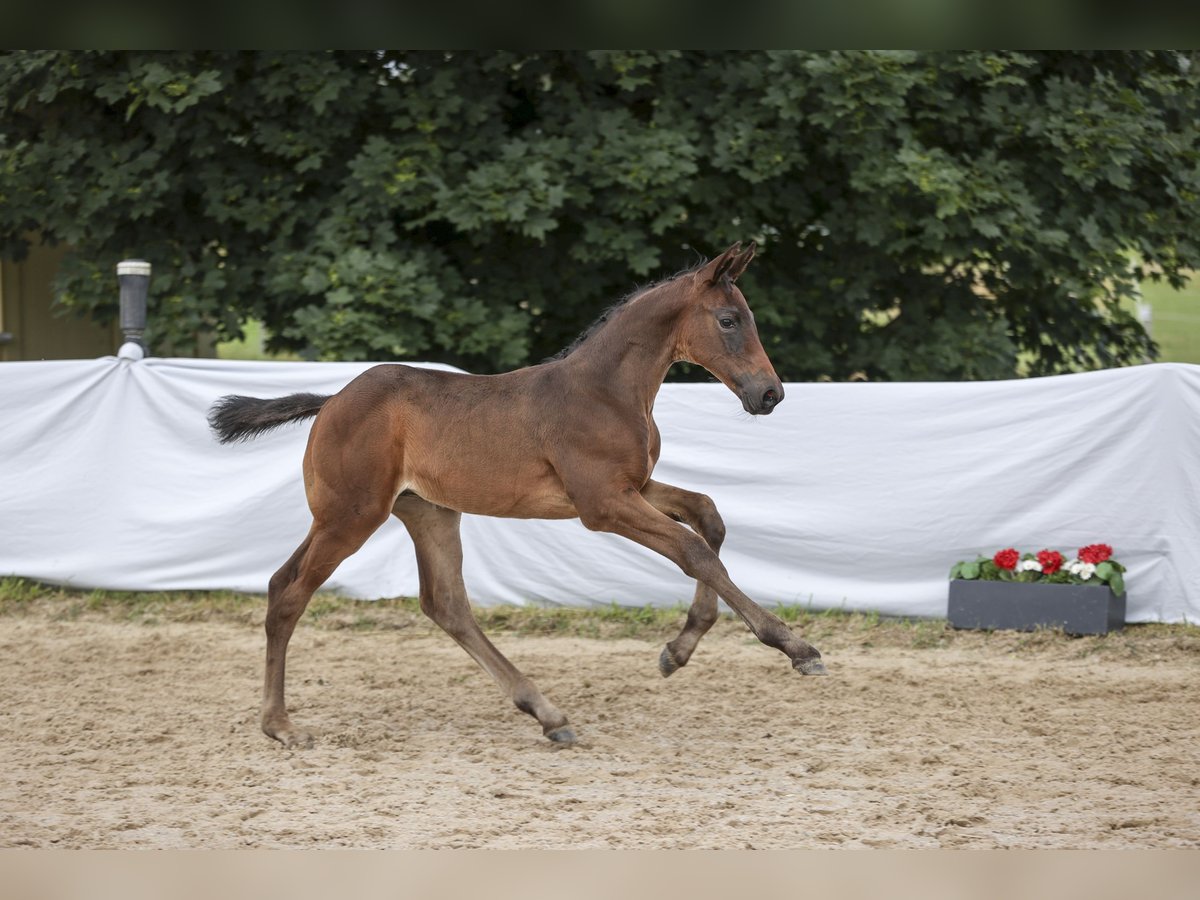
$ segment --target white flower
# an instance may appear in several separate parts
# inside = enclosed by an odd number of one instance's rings
[[[1070,575],[1079,575],[1084,564],[1077,558],[1071,560],[1066,567]]]
[[[1021,561],[1019,565],[1019,571],[1034,571],[1039,572],[1043,571],[1041,563],[1034,559],[1027,559]]]
[[[1081,579],[1086,580],[1090,579],[1095,572],[1096,566],[1090,563],[1082,563],[1080,567],[1078,574]]]

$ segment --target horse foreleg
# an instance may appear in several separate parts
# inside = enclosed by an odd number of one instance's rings
[[[420,583],[420,602],[422,611],[451,636],[500,686],[517,708],[537,719],[546,737],[555,743],[570,744],[577,740],[564,715],[542,695],[534,683],[516,668],[487,638],[473,616],[462,576],[462,555],[459,513],[430,503],[414,495],[403,495],[396,502],[392,511],[405,525],[415,545]]]
[[[711,587],[746,623],[759,640],[787,655],[798,672],[808,675],[826,674],[820,653],[811,645],[794,634],[782,620],[754,602],[732,582],[719,558],[702,538],[656,509],[634,488],[629,486],[612,492],[578,491],[572,493],[583,524],[590,529],[615,533],[641,544],[675,562],[686,574]]]
[[[642,495],[653,507],[670,517],[684,523],[702,537],[715,554],[719,554],[726,533],[723,521],[714,503],[708,496],[651,480],[641,491]],[[689,608],[686,621],[678,636],[664,646],[659,659],[659,668],[662,675],[668,677],[681,667],[687,664],[697,645],[718,618],[718,592],[702,581],[697,581],[693,602]]]

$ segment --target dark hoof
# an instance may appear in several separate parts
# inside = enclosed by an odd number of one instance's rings
[[[668,677],[680,668],[680,664],[675,660],[671,653],[669,646],[664,646],[659,658],[658,667],[663,677]]]
[[[793,660],[793,668],[802,675],[828,675],[828,672],[822,660],[818,657],[809,657],[811,658]]]
[[[576,743],[577,739],[572,729],[568,726],[563,726],[553,730],[546,734],[547,739],[557,744],[570,745]]]

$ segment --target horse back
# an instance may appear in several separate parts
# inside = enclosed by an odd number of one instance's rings
[[[537,372],[530,368],[491,377],[387,363],[367,370],[326,403],[313,427],[306,456],[306,480],[343,482],[349,492],[368,490],[373,496],[393,498],[408,490],[440,506],[476,514],[513,517],[568,518],[576,514],[551,460],[552,435],[562,427],[543,412]]]

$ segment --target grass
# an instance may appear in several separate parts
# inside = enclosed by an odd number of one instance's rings
[[[1160,347],[1159,361],[1200,364],[1200,277],[1193,275],[1188,285],[1182,290],[1176,291],[1166,284],[1146,282],[1142,285],[1143,299],[1150,304],[1152,309],[1151,334]]]
[[[294,353],[270,353],[265,350],[266,334],[265,327],[261,322],[252,319],[245,322],[242,329],[244,337],[240,340],[224,342],[219,342],[216,347],[216,354],[219,359],[232,360],[261,360],[284,361],[300,361],[302,357]]]
[[[1143,662],[1180,654],[1200,658],[1200,627],[1188,624],[1137,625],[1105,636],[1074,638],[1054,629],[1028,633],[955,631],[941,618],[899,618],[837,609],[819,610],[798,606],[780,606],[774,611],[812,643],[824,649],[885,647],[924,651],[953,647],[1028,655],[1055,653],[1081,658],[1093,656]],[[153,626],[169,623],[222,622],[260,628],[267,603],[263,595],[221,591],[136,592],[74,589],[40,584],[23,578],[0,578],[0,619],[32,617],[56,621],[111,621]],[[593,607],[517,606],[475,607],[474,613],[482,628],[492,634],[545,635],[599,639],[637,639],[658,643],[672,638],[685,621],[686,607],[633,607],[613,605]],[[307,609],[301,626],[329,631],[438,633],[436,626],[421,613],[416,599],[404,598],[363,601],[318,592]],[[714,627],[713,634],[754,641],[744,624],[725,613]]]
[[[62,621],[90,617],[152,625],[167,622],[219,621],[261,625],[267,604],[264,595],[222,591],[127,592],[96,589],[87,591],[41,584],[18,577],[0,578],[0,616],[38,615]],[[677,630],[685,615],[686,608],[624,607],[613,604],[589,609],[533,605],[521,607],[510,605],[474,608],[475,616],[485,630],[529,635],[554,634],[600,638],[653,637]],[[362,601],[320,592],[310,602],[303,621],[325,630],[385,631],[411,628],[432,630],[436,628],[422,613],[415,598],[399,598]]]

